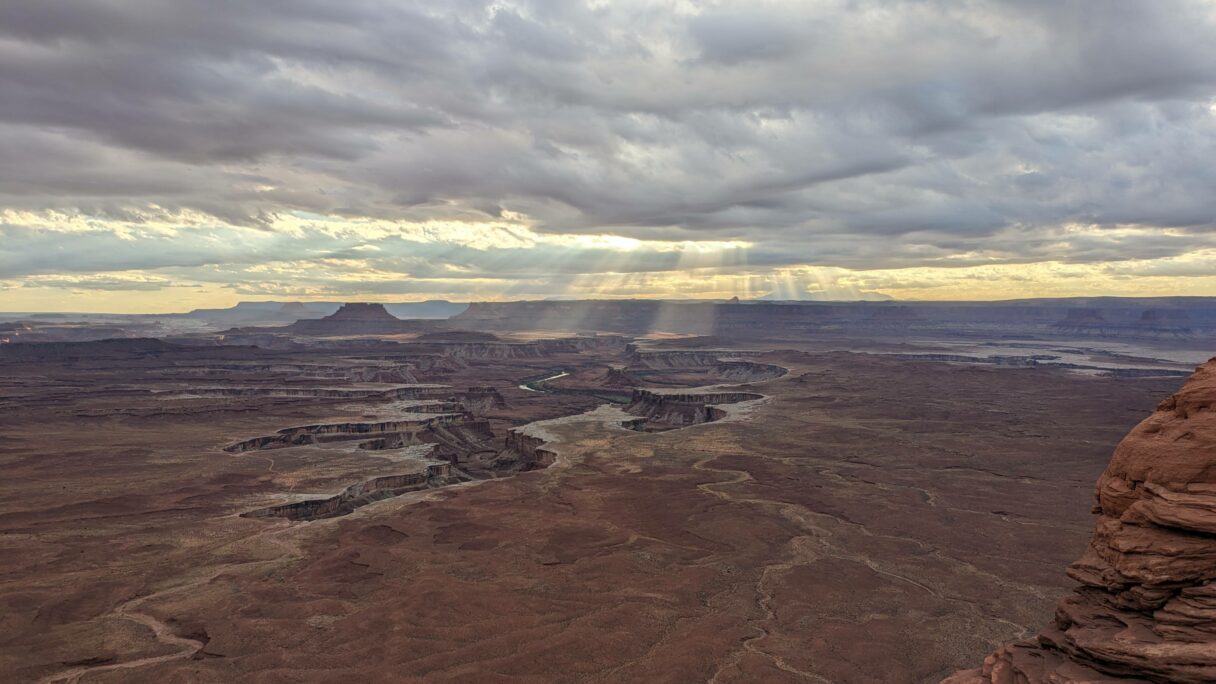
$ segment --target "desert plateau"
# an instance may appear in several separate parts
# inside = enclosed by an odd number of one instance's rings
[[[0,684],[1216,684],[1216,0],[255,0],[0,0]]]
[[[708,319],[701,305],[667,307],[668,330],[646,333],[650,306],[587,304],[578,329],[535,330],[536,312],[513,319],[511,305],[486,325],[482,307],[441,320],[399,320],[377,304],[351,304],[305,325],[246,327],[186,335],[0,344],[3,492],[0,522],[3,622],[0,668],[17,682],[515,681],[932,682],[976,664],[1006,642],[1031,639],[1073,585],[1062,569],[1082,553],[1091,533],[1091,489],[1123,435],[1180,388],[1206,329],[1175,336],[1076,332],[1011,316],[1002,329],[1022,341],[980,339],[972,321],[939,320],[937,311],[897,310],[920,326],[924,339],[910,340],[865,308],[721,303]],[[1211,569],[1203,489],[1174,491],[1164,475],[1150,520],[1194,519],[1185,535],[1207,550],[1180,571],[1194,606],[1210,600],[1196,581]],[[1170,582],[1141,600],[1177,601],[1173,574],[1152,558],[1118,571],[1134,579],[1082,580],[1087,585]],[[1187,385],[1184,412],[1203,411],[1215,399],[1205,375]],[[1188,476],[1214,470],[1210,445],[1186,443]],[[1069,619],[1085,628],[1104,619],[1088,606]],[[744,335],[734,320],[771,317]],[[1111,484],[1106,499],[1125,501],[1129,486]],[[551,321],[570,314],[564,304],[544,306]],[[1025,646],[998,656],[1021,664]],[[1075,653],[1052,642],[1051,659]],[[1105,573],[1095,559],[1085,578]],[[1177,626],[1186,639],[1202,628]]]

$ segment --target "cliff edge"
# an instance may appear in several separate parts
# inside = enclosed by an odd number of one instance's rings
[[[943,684],[1005,684],[1130,682],[1181,683],[1216,682],[1216,362],[1214,358],[1199,368],[1184,385],[1123,439],[1097,484],[1095,512],[1099,515],[1088,550],[1067,571],[1081,586],[1058,604],[1054,623],[1041,631],[1035,639],[1006,645],[986,658],[981,668],[960,672],[943,680]]]

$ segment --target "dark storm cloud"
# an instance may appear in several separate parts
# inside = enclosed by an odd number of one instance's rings
[[[68,0],[0,5],[0,208],[86,215],[95,225],[69,242],[46,231],[10,224],[0,247],[0,276],[342,258],[359,241],[309,234],[246,240],[236,225],[274,232],[277,218],[295,212],[414,221],[433,219],[471,221],[522,215],[547,234],[614,234],[650,240],[748,240],[751,267],[811,263],[859,268],[1053,259],[1088,262],[1167,257],[1210,246],[1216,203],[1216,9],[1200,0],[984,1],[962,3],[922,0],[710,4],[695,12],[653,3],[320,1]],[[414,245],[412,253],[478,276],[500,268],[506,277],[527,278],[561,258],[544,250],[428,250]],[[604,256],[563,262],[553,273],[687,269],[670,252],[641,252],[626,264]],[[193,211],[214,219],[176,234],[118,235],[108,221],[175,221]],[[363,260],[400,273],[421,272],[391,245]],[[1072,223],[1113,230],[1070,236]],[[1113,229],[1128,223],[1142,227],[1134,236]]]

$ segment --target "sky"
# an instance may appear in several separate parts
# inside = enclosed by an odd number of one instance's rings
[[[977,299],[1093,295],[1216,295],[1216,2],[1209,0],[834,0],[715,2],[400,0],[61,0],[0,3],[0,311],[166,312],[260,300],[409,301],[442,298],[461,301],[587,297],[829,299]]]

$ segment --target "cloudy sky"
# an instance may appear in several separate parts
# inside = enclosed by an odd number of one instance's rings
[[[167,311],[261,299],[341,300],[506,299],[575,296],[984,299],[1028,296],[1216,294],[1216,3],[1206,0],[824,0],[792,2],[609,2],[481,0],[61,0],[0,3],[0,310]]]

